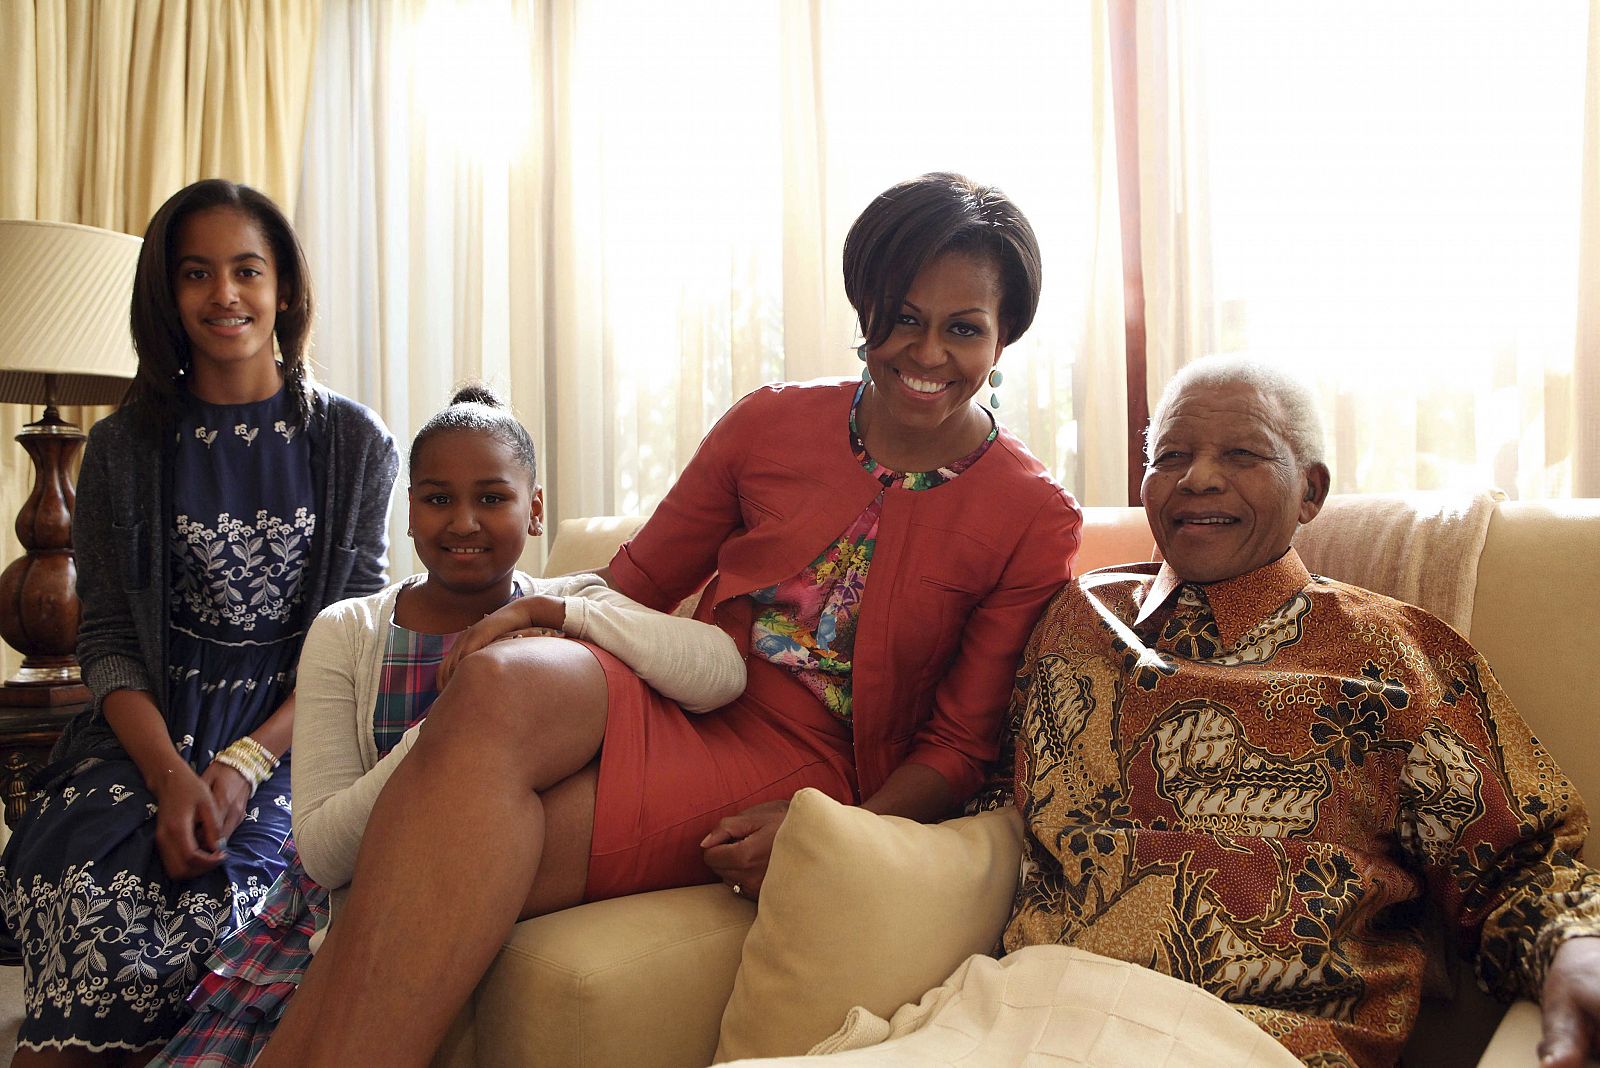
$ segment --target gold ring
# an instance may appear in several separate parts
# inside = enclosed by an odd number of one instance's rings
[[[742,896],[743,891],[741,886],[738,882],[731,885],[731,892],[736,896]]]

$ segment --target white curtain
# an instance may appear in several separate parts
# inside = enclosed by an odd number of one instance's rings
[[[1497,486],[1518,497],[1600,493],[1600,320],[1594,311],[1600,291],[1600,180],[1596,176],[1600,5],[1593,0],[1554,0],[1534,8],[1491,0],[1462,0],[1443,19],[1436,7],[1358,1],[1330,8],[1255,0],[1200,6],[1173,1],[1140,5],[1141,162],[1155,177],[1143,189],[1144,277],[1158,279],[1149,322],[1151,399],[1178,366],[1211,351],[1245,351],[1289,363],[1315,382],[1322,398],[1337,492]],[[1578,477],[1588,448],[1588,480]]]
[[[403,442],[463,378],[482,377],[508,393],[537,438],[550,510],[558,517],[644,511],[656,504],[712,422],[739,396],[765,381],[857,373],[855,320],[843,294],[838,263],[845,229],[873,195],[900,178],[935,169],[957,170],[1004,187],[1030,215],[1045,250],[1045,299],[1032,332],[1004,354],[1000,416],[1086,501],[1121,504],[1125,482],[1120,267],[1102,6],[1013,3],[1004,17],[972,19],[967,3],[704,0],[666,5],[635,0],[326,0],[298,220],[322,298],[317,358],[329,384],[377,407]],[[402,507],[393,524],[397,574],[411,568]]]
[[[1141,262],[1145,299],[1147,386],[1151,411],[1162,386],[1183,364],[1218,350],[1217,313],[1211,287],[1212,261],[1206,100],[1202,43],[1194,27],[1203,16],[1193,5],[1137,3],[1135,9]]]
[[[470,377],[495,383],[522,411],[539,411],[544,336],[529,323],[536,323],[542,258],[531,241],[511,241],[512,223],[538,195],[537,155],[525,144],[518,153],[477,158],[455,150],[459,138],[494,125],[500,109],[533,107],[543,84],[518,46],[531,39],[528,4],[499,11],[505,23],[486,28],[482,45],[497,48],[475,68],[467,63],[460,41],[441,34],[420,2],[329,2],[324,7],[296,225],[310,261],[320,307],[314,355],[319,375],[329,386],[376,408],[388,423],[403,450],[419,424],[445,403],[454,385]],[[413,570],[403,492],[391,514],[392,572],[401,576]],[[438,63],[458,62],[454,79],[434,75]],[[534,188],[511,178],[532,173]]]
[[[1573,401],[1570,415],[1577,440],[1573,496],[1600,497],[1600,0],[1590,0],[1588,14],[1588,40],[1584,127],[1578,299],[1579,324],[1575,352]]]
[[[537,438],[553,517],[649,510],[712,422],[736,398],[763,381],[855,373],[855,325],[838,277],[842,236],[869,198],[894,180],[932,169],[958,170],[1005,187],[1031,216],[1045,251],[1045,294],[1034,330],[1004,354],[1000,415],[1086,504],[1124,504],[1127,427],[1119,225],[1105,4],[1008,3],[975,20],[967,2],[824,0],[326,0],[298,216],[323,300],[317,357],[330,384],[376,406],[404,442],[464,378],[483,377],[507,392]],[[1137,4],[1141,234],[1151,399],[1178,366],[1208,352],[1246,350],[1295,363],[1321,391],[1340,491],[1494,484],[1523,497],[1596,493],[1600,470],[1600,149],[1595,0],[1554,0],[1538,8],[1465,0],[1448,20],[1371,1],[1335,10],[1254,0],[1210,5]],[[397,572],[411,568],[402,507],[394,520]]]

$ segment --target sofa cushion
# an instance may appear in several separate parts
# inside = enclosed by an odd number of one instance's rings
[[[723,1015],[717,1060],[804,1053],[839,1027],[850,1009],[858,1005],[883,1018],[945,981],[969,955],[993,951],[1011,910],[1021,851],[1021,822],[1012,808],[930,826],[842,805],[812,788],[797,793],[775,841],[755,923],[746,939],[731,998]]]
[[[567,519],[560,521],[542,572],[547,577],[597,570],[608,565],[617,548],[631,537],[644,524],[647,515],[622,515]]]
[[[755,909],[717,884],[682,888],[590,903],[518,923],[476,993],[473,1006],[477,1068],[520,1065],[661,1067],[708,1064],[716,1045],[718,1020],[732,985],[741,947]]]

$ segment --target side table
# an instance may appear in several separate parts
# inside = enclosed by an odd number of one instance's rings
[[[25,810],[31,775],[45,764],[51,749],[67,722],[89,703],[90,695],[84,686],[0,686],[0,795],[3,799],[6,825],[13,828]]]

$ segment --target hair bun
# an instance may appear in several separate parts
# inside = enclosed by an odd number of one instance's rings
[[[494,408],[502,408],[506,407],[504,400],[493,390],[483,383],[470,383],[457,390],[450,400],[451,405],[467,403],[475,403]]]

